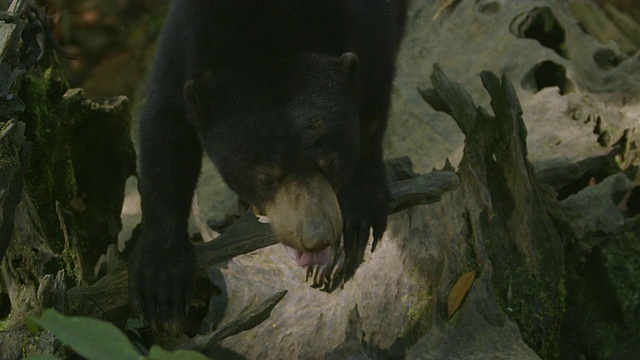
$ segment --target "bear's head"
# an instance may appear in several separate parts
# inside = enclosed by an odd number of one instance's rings
[[[263,64],[258,68],[247,68],[241,65],[190,81],[184,85],[184,94],[190,118],[198,132],[204,151],[212,159],[228,186],[253,206],[258,213],[267,216],[279,242],[287,246],[292,257],[302,266],[328,262],[328,246],[339,246],[343,225],[337,197],[338,190],[350,178],[358,158],[360,146],[360,125],[358,107],[357,57],[350,52],[337,57],[304,54]]]

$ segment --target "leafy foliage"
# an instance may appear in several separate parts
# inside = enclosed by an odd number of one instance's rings
[[[205,356],[197,352],[182,350],[171,352],[165,350],[157,346],[152,347],[147,357],[142,356],[119,329],[111,323],[87,317],[69,317],[61,314],[52,309],[48,309],[39,317],[32,317],[27,320],[27,324],[32,331],[42,328],[50,332],[59,340],[84,358],[91,360],[107,360],[111,359],[130,360],[148,359],[153,360],[176,360],[180,359],[191,360],[207,360]],[[59,358],[49,355],[35,355],[27,358],[27,360],[56,360]]]

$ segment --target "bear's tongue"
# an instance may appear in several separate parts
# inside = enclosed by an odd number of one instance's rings
[[[330,259],[330,252],[329,247],[319,252],[313,253],[306,252],[284,245],[292,259],[295,260],[298,265],[304,267],[312,265],[322,265],[328,263]],[[255,215],[260,223],[270,223],[270,219],[265,215],[261,214],[259,210],[255,207],[253,207],[253,211]]]
[[[284,245],[293,260],[295,260],[298,265],[304,267],[312,265],[320,265],[328,263],[330,259],[330,252],[329,247],[319,252],[313,253],[306,252]]]

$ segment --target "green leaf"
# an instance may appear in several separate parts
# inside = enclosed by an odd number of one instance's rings
[[[78,354],[90,360],[108,360],[112,359],[127,360],[138,360],[142,358],[124,334],[116,327],[112,324],[104,321],[85,317],[67,317],[58,313],[54,310],[48,308],[40,317],[30,318],[29,321],[36,324],[52,333],[56,338],[66,345],[70,347]]]
[[[125,329],[125,330],[133,333],[136,335],[137,339],[141,339],[140,330],[144,328],[144,325],[142,321],[138,318],[128,318],[126,322]]]
[[[156,345],[152,346],[148,355],[148,360],[210,360],[205,356],[198,352],[190,350],[179,350],[171,352],[167,351]]]

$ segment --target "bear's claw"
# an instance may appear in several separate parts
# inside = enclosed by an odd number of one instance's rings
[[[344,252],[340,251],[336,255],[329,263],[321,265],[307,266],[306,279],[307,282],[311,277],[311,287],[316,288],[320,288],[321,291],[330,292],[339,287],[342,288],[346,280],[344,275],[345,273],[345,261]]]

